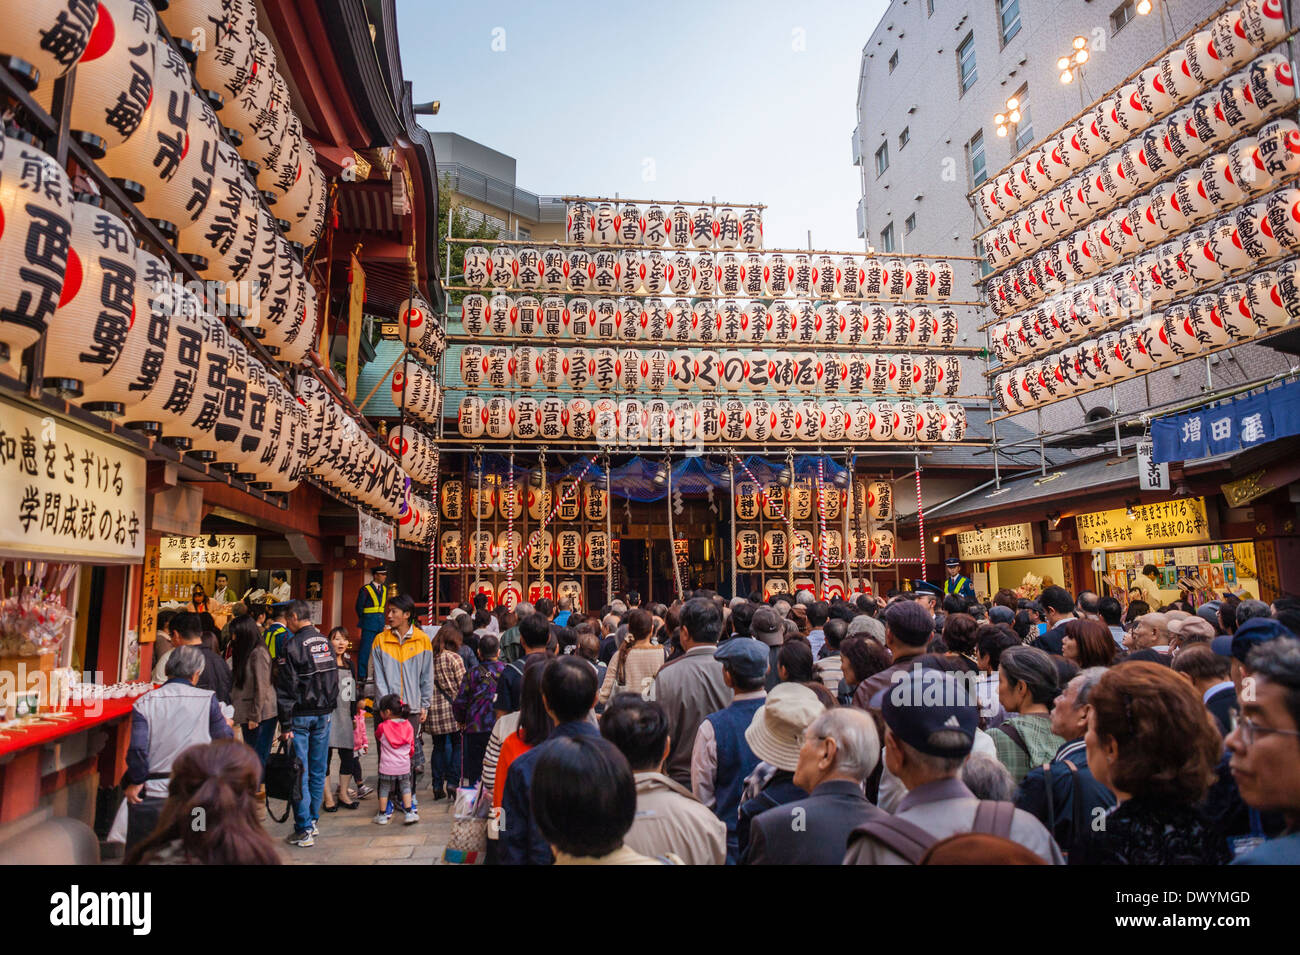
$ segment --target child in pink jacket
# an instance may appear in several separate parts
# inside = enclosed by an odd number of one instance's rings
[[[383,720],[376,729],[379,758],[378,799],[380,808],[373,820],[376,824],[384,825],[390,823],[393,809],[388,797],[395,787],[400,791],[405,812],[405,824],[419,822],[418,811],[413,807],[411,781],[411,758],[415,751],[414,729],[409,721],[410,709],[395,693],[381,698],[378,709]]]

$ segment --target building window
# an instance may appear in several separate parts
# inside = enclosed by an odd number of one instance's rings
[[[1015,96],[1019,101],[1019,109],[1021,116],[1019,123],[1015,126],[1016,131],[1015,150],[1018,153],[1030,145],[1034,140],[1026,85]]]
[[[1001,32],[1001,41],[1004,45],[1017,35],[1021,27],[1019,5],[1019,0],[998,0],[1000,26]]]
[[[985,256],[985,252],[980,241],[976,240],[973,245],[974,254],[979,260],[979,276],[981,279],[987,276],[993,272],[993,268],[989,264]]]
[[[1134,0],[1126,0],[1110,14],[1110,22],[1112,35],[1116,34],[1135,17],[1135,5]]]
[[[968,161],[971,179],[972,188],[976,188],[986,181],[988,178],[982,130],[974,135],[967,145]]]
[[[900,133],[898,140],[900,153],[910,140],[910,131],[909,127],[905,127]]]
[[[884,142],[875,153],[875,164],[878,177],[882,175],[887,169],[889,165],[888,149],[887,142]]]
[[[889,59],[888,63],[888,67],[890,74],[894,71],[898,64],[899,58],[898,51],[894,51],[894,52]]]
[[[961,43],[957,50],[959,73],[959,92],[964,93],[972,87],[977,79],[974,38],[971,32]]]
[[[520,240],[526,240],[531,239],[531,230],[517,225],[516,232],[516,238]]]
[[[891,221],[880,234],[880,246],[882,251],[886,253],[891,253],[895,251],[894,227]]]
[[[914,214],[909,215],[905,221],[905,234],[909,234],[915,230],[917,223],[917,218],[915,212]]]

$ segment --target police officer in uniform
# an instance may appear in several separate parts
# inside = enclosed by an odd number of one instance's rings
[[[943,592],[944,596],[958,595],[970,601],[978,600],[969,579],[961,573],[961,564],[957,558],[948,558],[945,563],[947,578],[944,583]]]
[[[369,661],[372,645],[376,637],[386,627],[387,593],[386,586],[388,571],[382,564],[371,568],[372,580],[359,591],[356,603],[356,612],[361,633],[359,648],[358,673],[358,684],[363,686],[367,678]]]

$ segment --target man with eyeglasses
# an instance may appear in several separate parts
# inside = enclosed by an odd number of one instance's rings
[[[1274,810],[1283,814],[1286,826],[1282,833],[1236,858],[1232,864],[1251,865],[1300,864],[1300,640],[1285,635],[1261,644],[1251,651],[1244,666],[1240,718],[1226,740],[1232,774],[1246,803],[1256,810]]]

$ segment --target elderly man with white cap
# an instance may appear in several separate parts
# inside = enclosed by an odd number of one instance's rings
[[[795,783],[794,774],[798,768],[805,731],[826,709],[818,695],[806,686],[798,683],[780,683],[769,693],[763,706],[758,709],[745,732],[745,738],[756,757],[761,761],[750,779],[745,801],[741,803],[736,833],[739,858],[744,857],[748,847],[752,820],[761,813],[809,796],[808,791]]]

